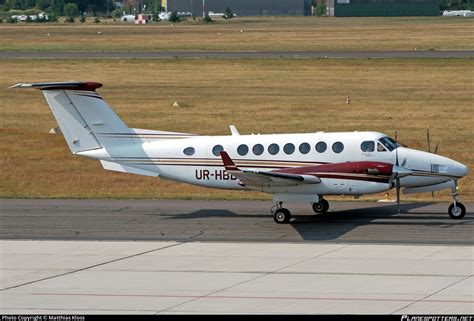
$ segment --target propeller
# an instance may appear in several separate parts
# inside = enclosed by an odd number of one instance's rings
[[[431,153],[430,139],[430,135],[429,128],[427,128],[427,138],[428,152]],[[436,154],[437,154],[439,145],[437,143],[436,145],[433,153]],[[434,191],[431,192],[432,196],[433,201],[434,199]]]
[[[431,153],[430,144],[430,140],[429,127],[427,130],[427,138],[428,152]]]
[[[396,188],[397,206],[398,214],[400,214],[400,179],[398,173],[397,173],[395,178]],[[397,146],[396,151],[396,166],[399,167],[398,148]],[[398,145],[398,131],[395,131],[395,140]]]
[[[397,206],[398,213],[400,214],[401,211],[400,206],[400,191],[401,187],[400,182],[400,178],[402,178],[413,174],[413,169],[406,167],[407,157],[404,158],[400,164],[399,156],[398,151],[399,153],[399,146],[395,150],[395,163],[392,169],[392,174],[390,177],[389,182],[390,186],[394,186],[396,188]],[[395,131],[395,141],[397,145],[401,146],[398,142],[398,131]]]

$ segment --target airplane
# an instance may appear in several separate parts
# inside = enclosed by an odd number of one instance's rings
[[[127,22],[134,23],[136,18],[136,16],[131,14],[126,14],[121,17],[121,21],[123,22]],[[138,17],[137,18],[138,20]]]
[[[284,202],[305,202],[311,204],[314,213],[328,213],[329,203],[324,197],[328,195],[351,195],[358,197],[364,194],[378,193],[396,189],[398,211],[400,211],[400,190],[409,193],[431,192],[443,189],[450,189],[453,202],[449,207],[448,214],[453,219],[462,219],[466,213],[465,206],[457,200],[457,180],[468,174],[468,167],[458,162],[439,155],[402,146],[397,140],[378,132],[316,132],[312,133],[240,135],[235,126],[230,126],[231,136],[203,136],[186,133],[129,128],[96,91],[102,84],[95,82],[48,82],[44,83],[19,83],[9,88],[34,88],[42,91],[72,153],[76,155],[99,160],[104,169],[108,170],[155,177],[161,177],[196,185],[214,188],[257,191],[272,194],[275,204],[270,211],[275,222],[279,224],[290,223],[291,212],[282,206]]]

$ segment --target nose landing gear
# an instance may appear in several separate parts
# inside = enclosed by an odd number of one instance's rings
[[[462,203],[456,201],[458,200],[456,199],[458,195],[457,190],[457,181],[458,180],[454,179],[454,183],[451,188],[451,195],[453,199],[453,203],[449,206],[448,211],[449,216],[453,219],[461,219],[465,216],[466,212],[466,208],[465,207]]]

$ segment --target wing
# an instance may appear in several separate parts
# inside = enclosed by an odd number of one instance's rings
[[[221,151],[220,154],[227,172],[240,180],[242,185],[260,186],[264,185],[281,186],[292,186],[304,184],[317,184],[321,182],[319,177],[311,175],[282,173],[278,173],[270,171],[256,171],[240,170],[225,151]]]

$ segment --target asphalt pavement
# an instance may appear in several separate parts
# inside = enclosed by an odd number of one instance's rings
[[[2,199],[0,203],[0,238],[5,240],[14,239],[58,240],[128,240],[257,242],[305,242],[309,241],[324,242],[421,244],[443,244],[474,245],[474,203],[465,203],[468,212],[463,220],[452,220],[447,213],[448,203],[402,203],[400,215],[393,203],[348,202],[331,202],[330,212],[325,215],[315,215],[308,204],[287,205],[294,215],[290,224],[279,225],[274,222],[270,214],[271,201],[221,201],[165,200],[70,200],[48,199]]]

